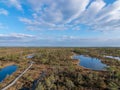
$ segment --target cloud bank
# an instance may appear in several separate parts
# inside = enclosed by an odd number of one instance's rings
[[[19,18],[21,22],[24,22],[29,30],[45,30],[43,29],[50,30],[66,30],[78,28],[78,26],[82,25],[86,25],[90,30],[98,30],[102,31],[115,30],[119,30],[120,28],[120,0],[116,0],[111,4],[107,4],[105,1],[101,0],[27,0],[27,4],[29,4],[33,12],[32,15],[31,13],[32,18],[23,17]],[[81,28],[80,26],[79,29]]]
[[[16,12],[21,12],[19,17],[17,17],[21,23],[25,25],[26,29],[29,30],[35,31],[35,30],[39,31],[43,30],[43,31],[47,30],[46,31],[42,36],[37,34],[35,36],[33,35],[17,33],[11,34],[0,34],[0,41],[1,45],[5,43],[9,43],[9,42],[13,43],[18,42],[16,43],[20,45],[24,45],[23,43],[28,44],[26,45],[40,46],[38,45],[47,46],[52,46],[54,45],[61,46],[107,46],[111,45],[115,46],[120,45],[119,41],[120,39],[119,32],[120,34],[120,0],[115,0],[111,3],[107,3],[106,0],[0,0],[0,2],[10,8],[16,8]],[[98,31],[109,32],[106,37],[103,33],[103,36],[99,37],[94,36],[92,39],[89,35],[87,38],[85,34],[84,37],[83,37],[71,35],[76,30],[81,31],[78,33],[82,33],[85,29],[93,31]],[[70,35],[67,34],[67,31],[65,35],[57,36],[57,30],[67,30],[71,31]],[[0,15],[4,15],[8,16],[10,13],[6,9],[2,8],[0,8]],[[56,36],[54,35],[44,35],[46,34],[48,30],[55,30],[56,32]],[[0,29],[4,29],[4,24],[0,23]],[[114,36],[114,35],[116,35],[118,36]],[[27,31],[30,32],[32,31]]]
[[[35,36],[27,34],[15,33],[11,33],[13,34],[0,34],[0,43],[12,43],[23,42],[27,42],[34,38],[35,38]]]
[[[24,10],[24,8],[23,8],[25,5],[29,7],[30,10],[31,8],[31,17],[33,18],[24,17],[20,17],[19,20],[25,24],[26,24],[26,28],[29,30],[64,30],[75,29],[79,30],[81,29],[80,25],[85,25],[91,30],[109,31],[110,30],[119,30],[120,28],[120,0],[114,0],[114,2],[109,4],[103,0],[25,0],[27,1],[21,0],[1,0],[0,2],[1,2],[9,6],[14,7],[19,10]],[[0,9],[0,14],[4,14],[7,15],[8,13],[4,9]]]

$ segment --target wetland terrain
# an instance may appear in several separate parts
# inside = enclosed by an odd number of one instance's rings
[[[120,48],[24,48],[20,47],[22,48],[0,48],[0,90],[6,87],[22,74],[22,76],[11,86],[6,90],[119,90],[120,88],[120,60],[116,60],[116,58],[109,58],[104,56],[110,56],[119,57],[120,55]],[[23,75],[22,73],[26,70],[26,71]]]

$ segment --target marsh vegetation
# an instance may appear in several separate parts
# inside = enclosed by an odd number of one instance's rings
[[[2,69],[4,67],[6,63],[11,62],[19,66],[19,69],[13,74],[7,78],[5,80],[1,85],[0,83],[0,87],[3,87],[8,82],[12,80],[18,75],[28,66],[28,62],[32,61],[31,60],[35,62],[31,69],[25,74],[23,76],[15,85],[10,88],[11,90],[26,89],[33,89],[33,87],[37,90],[113,90],[119,90],[120,88],[120,61],[115,59],[109,58],[104,57],[104,55],[109,56],[114,56],[119,57],[120,55],[120,48],[0,48],[0,60],[1,64],[0,65]],[[71,57],[75,54],[83,55],[100,59],[102,63],[107,65],[110,66],[106,68],[107,70],[105,71],[88,69],[78,65],[81,62],[78,60],[73,60]],[[26,58],[28,54],[34,54],[34,57],[30,59]],[[42,73],[42,72],[45,72],[44,76]],[[42,78],[41,75],[43,75],[43,76]]]

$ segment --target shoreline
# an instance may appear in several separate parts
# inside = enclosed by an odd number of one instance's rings
[[[80,61],[79,59],[73,59],[74,54],[75,55],[79,55],[81,54],[77,54],[73,52],[73,55],[70,56],[72,60],[72,63],[78,67],[79,68],[86,70],[93,70],[88,68],[87,68],[79,65]]]
[[[73,52],[73,55],[71,56],[70,56],[72,60],[72,63],[75,65],[77,65],[77,67],[85,70],[95,71],[102,72],[106,72],[108,70],[93,70],[89,68],[87,68],[83,66],[81,66],[79,65],[80,61],[79,59],[73,59],[73,56],[75,55],[79,55],[81,54],[77,54]]]
[[[11,65],[15,65],[15,62],[11,62],[1,61],[0,69],[2,69],[6,67]]]

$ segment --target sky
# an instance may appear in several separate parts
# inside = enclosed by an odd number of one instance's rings
[[[120,0],[0,0],[0,46],[26,46],[24,47],[31,46],[44,47],[48,46],[57,47],[106,47],[120,47]]]

